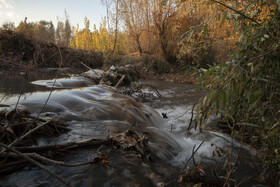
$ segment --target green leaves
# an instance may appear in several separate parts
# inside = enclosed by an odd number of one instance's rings
[[[225,11],[221,22],[220,25],[221,28],[225,22],[225,21],[227,17],[227,11]]]
[[[195,31],[194,28],[190,33],[187,39],[188,43],[189,42],[191,38]]]
[[[162,5],[165,6],[167,4],[168,0],[162,0]]]
[[[241,126],[245,126],[257,128],[260,128],[258,125],[250,123],[244,123],[246,122],[242,123],[236,123],[236,125]]]
[[[229,63],[218,65],[209,69],[200,80],[203,82],[204,88],[211,89],[204,98],[199,101],[197,105],[197,112],[196,117],[202,128],[210,114],[221,114],[224,120],[232,125],[231,127],[237,127],[239,129],[231,128],[235,135],[239,133],[239,138],[243,132],[258,138],[262,145],[262,149],[280,150],[279,144],[280,138],[280,127],[279,123],[280,115],[280,101],[279,97],[280,89],[279,79],[280,65],[279,61],[280,55],[279,56],[280,32],[279,28],[280,20],[280,10],[274,8],[274,13],[268,18],[264,18],[263,25],[253,24],[247,19],[245,19],[241,16],[235,18],[234,33],[240,29],[241,32],[239,40],[236,44],[237,50],[233,52]],[[280,167],[275,167],[275,162],[280,163],[280,158],[270,153],[264,152],[263,158],[268,166],[279,170]],[[222,26],[228,18],[228,11],[225,11],[221,17],[221,21],[220,26]],[[259,16],[258,11],[252,11],[245,14],[254,18]],[[204,37],[206,36],[208,28],[206,23],[203,30]],[[268,31],[273,31],[273,34]]]
[[[203,37],[205,38],[206,37],[208,24],[205,24],[203,31]]]

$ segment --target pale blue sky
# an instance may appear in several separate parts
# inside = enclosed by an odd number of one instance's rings
[[[34,22],[42,20],[53,21],[56,27],[57,21],[57,17],[64,18],[64,10],[66,10],[70,17],[71,25],[75,27],[78,23],[82,28],[84,25],[84,20],[85,15],[89,19],[91,23],[91,27],[93,27],[93,24],[99,25],[102,17],[106,16],[106,8],[102,5],[101,0],[0,0],[0,23],[2,26],[3,22],[10,21],[14,22],[16,26],[26,17],[28,22]]]

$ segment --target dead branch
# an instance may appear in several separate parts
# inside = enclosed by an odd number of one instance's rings
[[[63,60],[61,51],[59,46],[57,45],[56,45],[58,49],[60,55],[60,59],[61,61],[60,62],[59,67],[60,69],[63,64]]]
[[[10,147],[16,144],[24,138],[33,132],[45,125],[49,123],[52,120],[50,120],[45,123],[39,126],[38,126],[27,133],[26,132],[29,128],[26,129],[21,137],[17,139],[13,142],[10,145],[9,143],[9,147]],[[56,75],[53,83],[49,94],[48,97],[45,102],[43,106],[38,114],[31,123],[32,124],[38,119],[40,115],[43,111],[45,109],[46,105],[48,102],[53,91],[55,83],[56,83],[58,72],[56,72]],[[0,154],[4,152],[5,150],[4,148],[0,153]]]
[[[66,167],[76,167],[86,165],[93,163],[93,161],[82,162],[80,163],[70,164],[63,162],[54,160],[43,156],[36,153],[22,153],[22,154],[35,159],[45,162],[58,165]],[[6,156],[10,156],[15,158],[22,157],[14,153],[9,153],[7,154],[6,155]]]
[[[82,62],[80,62],[81,64],[90,70],[94,70]]]
[[[239,14],[245,18],[252,21],[253,22],[260,26],[261,26],[261,24],[252,18],[235,9],[221,2],[214,0],[209,0],[213,2],[221,5]]]
[[[21,96],[22,96],[25,85],[25,83],[26,75],[22,81],[22,85],[21,89],[20,94],[16,103],[14,110],[17,111],[17,109]],[[15,116],[15,113],[12,118],[12,122]]]
[[[192,108],[191,115],[191,117],[188,128],[187,127],[187,131],[190,131],[191,126],[193,119],[194,109],[197,103],[195,103]]]
[[[176,118],[173,120],[178,120],[180,118],[185,114],[191,110],[193,108],[190,108]],[[193,112],[192,110],[192,114],[193,116]],[[189,130],[189,129],[188,128],[188,130]]]
[[[9,105],[1,104],[0,103],[0,107],[9,107]],[[0,102],[1,102],[1,101],[0,100]]]
[[[20,137],[10,144],[8,146],[9,148],[16,144],[16,143],[20,141],[31,134],[32,133],[46,125],[50,123],[52,120],[48,120],[48,121],[34,128]],[[6,149],[7,148],[2,148],[4,149],[0,152],[0,156]]]
[[[26,167],[29,162],[25,160],[19,160],[21,161],[17,161],[10,163],[4,164],[1,166],[0,167],[0,174],[1,176],[10,174],[15,172],[18,171],[18,170],[23,168]]]
[[[229,182],[231,178],[231,176],[234,171],[240,156],[241,151],[242,147],[242,142],[241,142],[238,152],[238,154],[235,161],[228,174],[224,183],[223,187],[226,187]],[[231,147],[231,153],[232,151],[232,145]]]
[[[0,173],[5,169],[7,168],[16,167],[22,164],[24,164],[28,161],[23,160],[19,160],[19,161],[12,162],[10,163],[6,163],[0,166]]]
[[[65,179],[60,176],[56,174],[52,171],[43,165],[26,155],[20,152],[15,149],[4,144],[0,143],[0,146],[12,152],[13,152],[19,156],[27,160],[31,163],[34,164],[34,165],[39,167],[47,172],[55,178],[57,179],[67,186],[71,187],[75,187],[69,183],[71,182],[65,180]]]
[[[196,152],[197,152],[204,142],[203,140],[200,145],[198,147],[192,154],[188,161],[186,163],[183,169],[184,171],[189,162],[194,156]]]
[[[84,147],[89,146],[97,147],[101,145],[106,145],[110,144],[109,140],[91,139],[87,139],[79,142],[70,142],[62,144],[53,145],[43,146],[39,146],[21,147],[15,147],[15,149],[22,152],[29,153],[33,152],[40,153],[48,151],[52,151],[61,150],[61,149],[66,150],[71,149]]]
[[[114,88],[116,89],[118,86],[119,88],[119,86],[123,81],[125,77],[125,76],[124,74],[115,86]]]

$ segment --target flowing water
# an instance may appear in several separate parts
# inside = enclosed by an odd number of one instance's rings
[[[99,164],[67,168],[50,164],[46,166],[76,186],[158,186],[160,182],[156,183],[153,181],[161,181],[160,177],[154,177],[159,175],[171,182],[167,183],[172,186],[176,184],[176,178],[180,169],[184,168],[187,161],[191,156],[193,148],[204,142],[194,156],[195,163],[202,165],[205,171],[221,171],[227,157],[226,152],[232,151],[233,161],[239,153],[240,158],[237,164],[237,169],[233,176],[237,181],[241,181],[244,177],[257,175],[255,166],[250,162],[256,153],[245,145],[241,145],[227,135],[220,132],[214,131],[210,122],[207,128],[201,132],[193,129],[187,131],[191,114],[192,105],[197,99],[205,94],[203,91],[197,91],[193,85],[162,81],[144,81],[143,83],[157,88],[161,96],[160,99],[155,93],[152,101],[146,104],[140,103],[129,97],[118,93],[112,88],[102,85],[93,85],[88,79],[78,76],[68,76],[64,73],[59,73],[59,77],[53,85],[54,72],[50,71],[47,75],[29,76],[24,82],[22,76],[15,76],[10,73],[2,74],[0,94],[1,104],[14,106],[21,92],[18,108],[26,110],[35,116],[40,112],[48,97],[51,96],[39,117],[59,119],[67,123],[72,130],[55,138],[42,138],[38,139],[38,145],[44,145],[57,144],[94,138],[106,139],[108,135],[124,131],[130,128],[140,134],[149,134],[149,146],[155,161],[148,166],[132,153],[128,152],[124,154],[121,150],[110,151],[109,166]],[[0,177],[0,186],[61,186],[61,183],[37,167],[27,167],[8,176]],[[84,148],[56,158],[68,163],[82,162],[93,158],[96,154],[96,149],[88,149]],[[253,185],[257,182],[251,179],[244,186]],[[185,169],[194,167],[194,163],[190,162]],[[50,93],[51,88],[54,84],[55,90]],[[166,114],[168,118],[162,118],[162,113]],[[152,92],[149,88],[143,92]]]

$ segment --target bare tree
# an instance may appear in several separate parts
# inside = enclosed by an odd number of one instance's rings
[[[58,19],[57,26],[55,33],[56,37],[56,41],[57,45],[62,46],[63,46],[64,42],[63,40],[64,36],[63,38],[64,32],[64,23],[60,20],[59,19],[60,18],[56,18]]]
[[[65,15],[64,30],[64,46],[68,47],[70,43],[71,35],[72,31],[71,28],[70,19],[68,14],[65,9]]]
[[[164,1],[160,0],[152,0],[152,10],[153,19],[156,31],[157,31],[160,43],[161,48],[164,56],[167,61],[171,63],[173,61],[172,56],[168,50],[168,45],[170,40],[168,38],[168,27],[171,22],[171,18],[175,15],[176,11],[177,4],[176,4],[175,0]]]
[[[117,41],[118,33],[118,26],[119,12],[119,0],[115,0],[115,13],[116,11],[115,15],[116,13],[115,18],[115,33],[114,44],[113,49],[111,54],[113,54],[115,51]]]
[[[130,37],[134,40],[136,47],[141,57],[143,52],[141,44],[140,39],[144,26],[144,10],[143,5],[144,7],[143,1],[139,0],[122,0],[120,3],[120,5],[122,16],[123,21],[126,28]]]
[[[70,22],[69,16],[65,10],[65,16],[64,21],[58,18],[57,19],[58,21],[56,31],[56,43],[60,46],[68,47],[70,43],[71,35],[72,32]]]
[[[101,0],[102,3],[104,3],[102,4],[106,6],[106,12],[107,16],[106,14],[107,22],[108,37],[108,48],[110,51],[110,15],[109,17],[110,13],[110,0]]]

